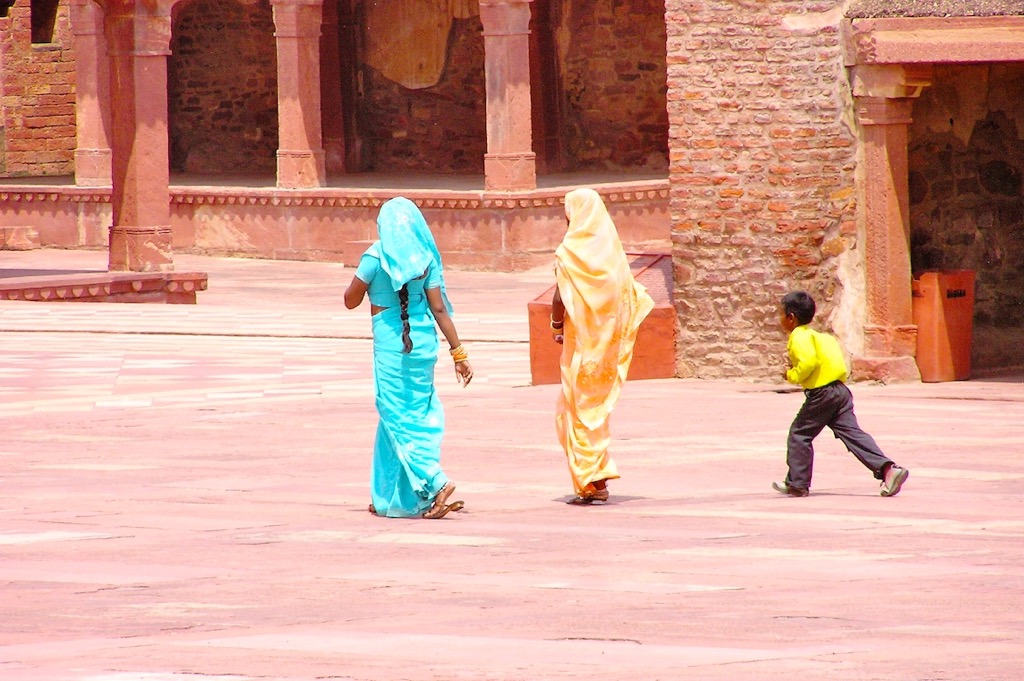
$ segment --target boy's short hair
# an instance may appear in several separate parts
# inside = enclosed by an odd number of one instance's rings
[[[812,321],[816,311],[816,306],[812,297],[806,291],[794,291],[785,295],[782,299],[781,304],[785,313],[788,314],[792,313],[801,325],[809,324]]]

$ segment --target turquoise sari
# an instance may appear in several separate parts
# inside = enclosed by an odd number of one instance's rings
[[[378,422],[371,473],[371,499],[377,515],[393,517],[418,517],[430,508],[434,498],[448,481],[440,463],[441,444],[445,426],[444,412],[434,386],[434,374],[439,344],[435,322],[425,294],[426,289],[440,288],[444,292],[443,272],[440,257],[422,214],[411,201],[399,198],[385,203],[378,218],[379,241],[374,243],[362,257],[356,276],[367,283],[371,304],[388,308],[372,316],[374,380]],[[401,308],[397,292],[404,285],[408,293],[408,320],[412,349],[408,354],[403,351]]]

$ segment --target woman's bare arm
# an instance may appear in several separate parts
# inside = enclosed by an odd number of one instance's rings
[[[564,337],[564,324],[565,308],[561,298],[559,289],[556,285],[552,299],[551,324],[552,336],[555,342],[559,343],[563,343]]]
[[[449,344],[451,350],[457,349],[461,345],[455,325],[448,312],[439,288],[429,288],[425,291],[430,308],[437,323]],[[457,377],[464,385],[468,385],[473,376],[472,368],[467,359],[455,363],[455,369]]]
[[[344,295],[344,300],[345,304],[348,309],[353,309],[357,307],[361,304],[368,289],[368,284],[354,276],[347,289]]]
[[[551,320],[556,323],[564,321],[565,308],[561,298],[559,289],[556,285],[552,299],[552,303]]]

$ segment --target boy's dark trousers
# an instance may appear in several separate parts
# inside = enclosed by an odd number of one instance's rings
[[[837,381],[825,386],[805,391],[805,400],[790,428],[787,446],[788,475],[785,482],[792,488],[809,489],[812,475],[814,455],[812,441],[826,426],[830,427],[834,434],[861,463],[873,472],[875,478],[881,480],[886,466],[892,462],[881,451],[873,438],[859,427],[853,408],[852,394],[843,382]]]

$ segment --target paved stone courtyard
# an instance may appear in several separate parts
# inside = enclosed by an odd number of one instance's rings
[[[820,436],[812,496],[798,500],[773,493],[770,483],[784,474],[784,435],[802,397],[779,384],[658,380],[629,382],[612,422],[621,479],[611,484],[612,502],[584,509],[563,504],[573,490],[552,430],[556,386],[529,386],[526,303],[551,283],[546,269],[519,274],[449,273],[449,288],[478,378],[464,391],[442,362],[438,381],[449,424],[443,462],[467,508],[441,521],[379,519],[366,513],[369,455],[376,423],[372,397],[368,311],[345,311],[340,298],[352,271],[337,265],[177,256],[176,267],[210,272],[210,287],[194,306],[0,302],[0,419],[0,677],[3,681],[514,680],[570,679],[928,681],[1017,680],[1024,674],[1024,380],[1020,373],[957,383],[853,386],[860,422],[911,475],[900,496],[882,499],[876,481],[828,434]],[[104,269],[106,253],[0,251],[0,271]]]

